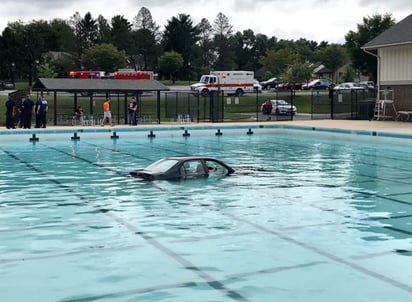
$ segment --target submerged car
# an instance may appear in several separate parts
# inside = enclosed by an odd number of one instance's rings
[[[295,106],[289,103],[284,100],[268,100],[270,101],[267,101],[261,105],[261,111],[264,115],[265,114],[286,115],[295,114],[297,110]],[[269,113],[268,109],[270,106],[269,106],[268,102],[270,102],[271,106],[271,109]]]
[[[211,176],[224,176],[229,175],[235,172],[235,170],[221,161],[211,157],[197,156],[177,156],[173,157],[167,157],[159,160],[144,168],[129,172],[130,176],[146,180],[181,180],[197,178],[205,178]]]

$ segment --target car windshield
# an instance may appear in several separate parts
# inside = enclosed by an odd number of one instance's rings
[[[144,170],[148,170],[152,172],[153,173],[163,173],[167,171],[172,167],[178,163],[179,161],[175,159],[161,159],[144,168]]]
[[[290,105],[284,100],[277,100],[276,99],[275,104],[280,105]]]
[[[207,76],[202,76],[199,82],[203,84],[205,84],[209,83],[209,78],[211,77]]]

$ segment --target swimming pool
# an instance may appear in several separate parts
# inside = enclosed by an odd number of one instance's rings
[[[284,301],[410,301],[412,297],[412,187],[412,147],[407,144],[381,144],[373,138],[337,139],[335,135],[322,135],[290,130],[254,129],[254,134],[230,129],[217,136],[213,131],[183,136],[181,130],[163,132],[152,138],[131,132],[121,133],[119,139],[110,138],[107,133],[80,133],[81,140],[70,140],[66,134],[54,140],[42,135],[38,142],[4,140],[0,146],[0,301]],[[229,176],[224,178],[171,182],[143,182],[127,177],[127,172],[165,156],[198,154],[214,156],[231,165],[250,165],[264,168],[250,174]]]

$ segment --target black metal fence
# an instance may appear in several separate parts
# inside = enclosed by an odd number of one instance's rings
[[[371,119],[374,111],[376,91],[366,89],[355,89],[357,90],[331,91],[309,91],[277,90],[258,92],[241,96],[228,95],[223,91],[216,91],[206,96],[188,91],[180,90],[161,92],[159,101],[156,94],[148,93],[137,95],[139,107],[138,124],[177,123],[223,122],[242,122],[298,120],[325,119]],[[48,115],[49,124],[62,125],[68,125],[73,124],[73,114],[75,105],[83,105],[85,120],[95,121],[86,124],[98,124],[101,120],[104,97],[100,96],[88,97],[79,97],[76,104],[73,101],[73,97],[68,94],[58,95],[57,102],[49,101],[49,109],[51,114],[56,109],[56,119],[52,114]],[[128,96],[117,94],[112,94],[112,116],[116,124],[128,124]],[[263,114],[261,105],[268,100],[285,100],[291,108],[296,106],[296,114],[283,114],[273,109],[271,114]]]
[[[189,91],[178,91],[168,92],[164,94],[164,101],[165,121],[190,122],[219,122],[242,121],[277,121],[299,119],[297,120],[326,119],[372,119],[374,110],[376,97],[376,91],[373,89],[353,89],[355,90],[306,91],[284,90],[276,90],[240,96],[233,96],[227,95],[222,91],[215,92],[207,96],[203,96],[199,94],[194,94]],[[264,114],[262,111],[262,104],[268,100],[283,100],[287,102],[291,108],[295,106],[298,112],[294,115],[286,114],[282,114],[273,109],[272,114]]]
[[[371,119],[373,116],[376,100],[376,89],[350,89],[338,91],[332,90],[327,92],[315,91],[311,91],[311,119],[350,119],[354,120],[361,119],[359,120]]]

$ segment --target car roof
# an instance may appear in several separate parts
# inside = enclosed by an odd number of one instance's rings
[[[274,102],[280,102],[278,101],[283,102],[287,102],[285,100],[281,99],[272,99],[269,101]]]
[[[218,160],[212,157],[204,156],[191,155],[189,156],[171,156],[163,158],[165,159],[170,159],[182,161],[187,160]]]

